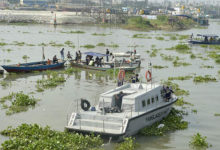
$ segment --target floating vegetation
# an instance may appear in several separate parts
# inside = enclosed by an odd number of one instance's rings
[[[194,148],[206,148],[211,147],[211,144],[210,146],[206,140],[208,138],[205,136],[203,136],[199,133],[197,133],[191,137],[191,142],[190,140],[189,145],[193,147]]]
[[[195,54],[191,54],[190,57],[191,59],[195,59],[196,58]]]
[[[176,47],[166,48],[166,50],[174,50],[179,53],[184,54],[191,54],[191,51],[189,46],[185,44],[177,44],[179,45],[174,46]]]
[[[168,68],[168,66],[164,66],[156,65],[151,66],[156,69],[159,69]]]
[[[31,32],[21,32],[25,34],[29,33]]]
[[[189,35],[179,35],[179,40],[184,40],[189,38]]]
[[[85,47],[83,48],[91,49],[95,48],[95,46],[90,44],[86,44],[88,45],[80,46],[81,47]]]
[[[16,41],[12,42],[15,43],[12,45],[20,46],[24,46],[25,44],[25,42],[21,42]]]
[[[59,150],[71,150],[69,149],[83,150],[99,148],[103,143],[102,139],[98,136],[90,135],[84,135],[76,133],[61,132],[59,131],[51,130],[49,126],[44,127],[44,128],[36,124],[30,125],[32,124],[22,124],[16,128],[13,128],[10,126],[6,129],[0,132],[2,136],[7,136],[10,138],[9,139],[3,142],[2,145],[2,149],[28,149],[32,150],[36,149]]]
[[[201,65],[200,68],[206,68],[211,69],[209,68],[214,68],[214,66],[206,65]]]
[[[0,46],[5,46],[9,44],[2,42],[1,43],[0,41]]]
[[[11,115],[15,113],[26,111],[27,111],[30,106],[34,107],[38,100],[39,99],[32,98],[34,97],[30,97],[27,95],[23,94],[23,92],[19,92],[17,93],[13,93],[0,99],[0,102],[3,106],[4,104],[4,109],[7,109],[6,113],[7,115]],[[9,103],[11,104],[8,104]]]
[[[219,76],[220,74],[220,69],[218,72]]]
[[[164,37],[155,37],[155,39],[160,40],[164,40]]]
[[[62,73],[70,75],[74,73],[75,72],[81,71],[79,70],[81,69],[77,68],[70,67],[68,68]]]
[[[121,143],[116,145],[115,150],[135,150],[138,146],[138,144],[134,142],[135,140],[135,138],[129,137],[123,139],[125,140]]]
[[[183,90],[185,89],[180,89],[178,84],[174,83],[169,80],[167,81],[165,81],[161,82],[165,85],[166,85],[170,87],[171,86],[173,90],[175,95],[178,96],[185,96],[183,95],[188,96],[189,95],[189,91]]]
[[[156,57],[157,55],[158,49],[152,49],[152,52],[150,53],[150,57]]]
[[[175,36],[170,36],[170,40],[177,40],[177,37]]]
[[[10,86],[11,86],[11,82],[4,81],[0,81],[0,85],[5,88],[6,88]]]
[[[108,47],[114,48],[118,48],[120,46],[117,44],[111,43],[113,44],[108,45]]]
[[[60,75],[56,72],[52,71],[47,71],[47,75],[48,77],[47,79],[37,80],[37,85],[36,87],[41,89],[48,88],[52,88],[58,86],[60,84],[64,83],[66,81],[64,77],[65,76]]]
[[[70,31],[64,32],[66,31],[61,31],[61,33],[76,34],[84,34],[86,32],[82,31],[78,30],[79,31]]]
[[[146,34],[135,34],[131,37],[134,38],[139,38],[148,39],[152,39],[152,37],[151,37]]]
[[[38,46],[44,46],[42,47],[47,46],[49,45],[44,43],[39,43],[41,44],[38,44]]]
[[[179,80],[183,81],[184,80],[188,80],[192,78],[194,76],[186,75],[188,76],[184,76],[172,77],[168,77],[168,80]]]
[[[220,114],[219,113],[215,113],[214,116],[220,116]]]
[[[54,47],[64,47],[64,44],[57,44],[57,43],[53,41],[52,40],[49,44]]]
[[[142,129],[140,132],[141,135],[150,136],[161,136],[168,132],[172,131],[181,130],[188,128],[188,122],[184,121],[183,120],[183,115],[185,115],[186,114],[182,111],[172,108],[168,116],[159,122],[154,123],[153,125]],[[160,127],[161,123],[164,126]]]
[[[192,109],[192,112],[196,114],[197,114],[197,110],[196,109]]]
[[[176,106],[180,106],[187,105],[193,106],[194,105],[188,102],[184,101],[183,97],[180,98],[179,97],[175,104]]]
[[[103,36],[112,35],[110,34],[98,33],[94,33],[91,35],[96,36]]]
[[[23,58],[27,63],[27,59],[31,58],[30,57],[26,55],[23,55],[22,59]]]
[[[174,68],[175,67],[184,66],[188,66],[192,64],[190,63],[178,61],[177,59],[173,61]]]
[[[208,82],[217,82],[216,78],[215,77],[211,77],[211,75],[207,75],[203,76],[195,76],[193,80],[195,83]]]
[[[74,46],[73,42],[69,41],[67,41],[63,44],[67,45],[72,48],[75,48],[75,44]]]
[[[36,46],[33,44],[26,44],[26,46]]]
[[[95,46],[104,47],[107,45],[104,43],[99,43]]]
[[[217,54],[220,52],[216,51],[208,51],[207,54],[208,52],[208,57],[209,57],[215,60],[216,63],[220,64],[220,54]]]
[[[162,54],[159,55],[161,56],[163,60],[170,61],[172,61],[178,58],[178,56],[174,56]]]

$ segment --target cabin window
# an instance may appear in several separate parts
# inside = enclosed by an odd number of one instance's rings
[[[142,107],[145,107],[146,105],[146,104],[145,100],[142,100]]]
[[[156,101],[159,101],[159,98],[157,94],[156,99]]]
[[[153,104],[154,102],[154,98],[152,96],[151,100]]]
[[[150,99],[148,99],[147,102],[148,106],[150,103]]]

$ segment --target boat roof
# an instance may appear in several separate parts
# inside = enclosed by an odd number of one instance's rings
[[[113,55],[116,57],[130,57],[132,53],[127,53],[129,52],[123,53],[125,52],[121,52],[117,53],[113,53]],[[140,54],[135,54],[135,56],[140,57]]]
[[[220,36],[213,34],[197,34],[197,36],[208,37],[214,37],[215,38]]]
[[[83,53],[87,55],[94,56],[103,57],[107,55],[105,54],[104,54],[93,52],[85,52]]]

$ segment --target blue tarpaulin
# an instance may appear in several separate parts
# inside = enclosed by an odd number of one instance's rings
[[[103,57],[107,55],[105,54],[97,53],[93,52],[86,52],[83,54],[93,56]]]

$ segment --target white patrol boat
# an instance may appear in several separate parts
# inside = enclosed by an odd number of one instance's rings
[[[71,113],[68,119],[67,125],[65,128],[69,131],[76,131],[86,133],[93,133],[102,135],[106,135],[110,137],[115,138],[114,137],[122,139],[123,137],[130,136],[136,134],[139,130],[156,122],[159,121],[168,115],[171,109],[172,105],[177,101],[177,97],[173,93],[172,89],[169,87],[154,83],[155,84],[130,83],[111,90],[100,95],[98,107],[90,107],[88,100],[81,99],[81,106],[83,110],[80,111],[78,107],[76,111]]]

